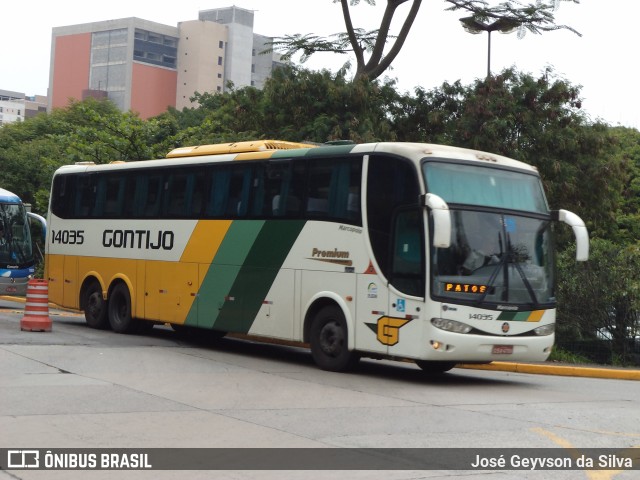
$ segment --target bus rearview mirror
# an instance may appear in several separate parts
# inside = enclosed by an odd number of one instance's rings
[[[431,210],[433,221],[433,243],[435,247],[442,248],[447,248],[450,246],[451,232],[451,220],[449,208],[446,202],[440,196],[430,193],[423,196],[423,205]]]
[[[555,212],[556,219],[572,227],[576,241],[576,261],[586,261],[589,257],[589,241],[588,232],[584,222],[578,215],[566,210],[561,209]]]

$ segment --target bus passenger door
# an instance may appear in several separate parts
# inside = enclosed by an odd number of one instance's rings
[[[425,278],[425,255],[424,212],[419,208],[408,207],[400,209],[394,214],[391,243],[391,251],[389,269],[389,281],[391,285],[389,292],[389,318],[386,332],[384,336],[389,348],[388,353],[393,356],[421,356],[426,346],[423,341],[423,326],[421,320],[425,305],[424,301],[426,285]]]

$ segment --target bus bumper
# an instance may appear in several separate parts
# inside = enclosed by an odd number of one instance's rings
[[[3,274],[0,278],[0,295],[8,295],[25,296],[28,282],[32,277],[32,275],[16,277],[12,276],[5,276]],[[10,274],[14,271],[9,271]]]
[[[433,338],[427,339],[427,349],[422,360],[454,362],[481,362],[502,361],[535,362],[545,361],[551,353],[555,339],[555,335],[537,336],[492,336],[461,334],[442,331],[432,333]]]

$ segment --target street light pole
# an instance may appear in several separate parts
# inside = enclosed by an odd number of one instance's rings
[[[490,67],[491,63],[491,36],[492,30],[488,29],[490,30],[487,30],[488,38],[488,42],[487,63],[487,77],[488,79],[491,75],[491,71]]]
[[[522,24],[518,21],[513,19],[501,18],[491,23],[485,23],[472,16],[470,17],[465,17],[460,19],[464,29],[471,34],[479,34],[483,32],[487,32],[488,36],[487,72],[487,78],[491,77],[491,71],[490,67],[491,61],[491,33],[494,31],[499,31],[502,33],[511,33]]]

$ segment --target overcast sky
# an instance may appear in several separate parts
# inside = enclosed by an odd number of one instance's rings
[[[537,35],[527,33],[522,40],[515,35],[492,34],[491,68],[494,73],[511,66],[528,73],[540,74],[547,66],[574,85],[582,85],[583,108],[593,120],[599,118],[611,124],[640,128],[640,101],[637,21],[640,17],[640,0],[582,0],[579,5],[563,1],[556,13],[556,23],[569,25],[581,33],[582,38],[567,30],[559,30]],[[255,11],[254,33],[272,36],[300,33],[327,35],[345,30],[340,6],[331,0],[182,0],[175,2],[163,2],[156,0],[110,0],[103,2],[84,2],[65,0],[22,0],[10,9],[5,8],[0,31],[0,88],[34,95],[47,95],[51,47],[51,32],[53,27],[119,18],[134,17],[174,26],[181,21],[197,19],[199,10],[226,7],[233,5]],[[447,3],[442,0],[424,0],[408,39],[388,76],[397,78],[400,91],[411,91],[418,86],[428,89],[460,79],[465,85],[487,74],[487,35],[470,35],[460,25],[461,12],[446,12]],[[377,0],[377,7],[370,7],[364,2],[352,9],[355,26],[370,29],[377,28],[386,0]],[[312,69],[327,68],[335,70],[348,59],[334,54],[320,54],[304,65]],[[394,32],[398,32],[400,23],[409,8],[407,4],[398,9]]]

